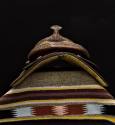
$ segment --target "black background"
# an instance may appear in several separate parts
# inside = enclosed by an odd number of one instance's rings
[[[14,0],[16,1],[10,0],[1,0],[0,3],[0,95],[7,91],[11,82],[21,71],[27,59],[26,57],[29,51],[30,51],[37,41],[51,34],[51,30],[49,28],[51,25],[56,24],[63,26],[63,30],[61,32],[63,35],[71,39],[75,42],[77,42],[81,44],[88,49],[91,55],[91,59],[100,67],[103,74],[109,85],[108,89],[115,97],[115,54],[115,44],[114,46],[115,38],[115,5],[114,0]]]

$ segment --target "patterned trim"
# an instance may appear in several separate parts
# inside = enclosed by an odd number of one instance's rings
[[[43,106],[33,107],[29,107],[17,108],[11,111],[14,112],[15,112],[14,117],[22,117],[35,116],[39,116],[54,115],[58,116],[69,115],[79,115],[86,114],[91,115],[102,114],[102,108],[100,108],[104,106],[103,105],[95,104],[88,104],[84,105],[65,105],[49,106]],[[84,109],[85,107],[85,111]]]
[[[35,116],[32,114],[33,108],[31,107],[23,107],[21,108],[17,108],[13,110],[12,109],[13,115],[13,116],[18,118],[19,117],[26,117]]]
[[[76,104],[91,103],[99,103],[109,105],[115,105],[115,100],[111,99],[89,99],[91,98],[87,99],[89,98],[85,99],[87,98],[84,98],[80,99],[63,99],[49,100],[31,100],[19,102],[7,104],[0,105],[0,110],[8,109],[11,108],[21,106],[25,106],[36,105],[40,104],[38,105],[44,105],[59,104],[74,104],[78,103]]]
[[[102,114],[104,111],[104,106],[100,104],[101,105],[97,104],[87,104],[85,107],[85,114],[89,115],[98,114]],[[94,109],[95,109],[95,110],[94,111]]]
[[[12,94],[10,93],[14,94],[12,93],[18,93],[22,92],[31,91],[44,90],[60,90],[73,89],[106,89],[99,85],[82,85],[76,86],[78,85],[74,86],[62,86],[56,87],[58,86],[54,86],[50,87],[52,86],[42,87],[30,87],[19,89],[12,89],[5,94]]]
[[[75,105],[61,105],[45,106],[27,107],[23,107],[17,108],[10,110],[1,110],[0,113],[0,124],[1,122],[18,121],[26,119],[24,120],[29,120],[37,118],[37,120],[40,119],[65,119],[63,118],[72,119],[76,119],[80,118],[87,119],[98,119],[103,118],[101,119],[109,120],[113,122],[114,121],[115,123],[115,117],[113,116],[111,116],[115,114],[114,106],[111,106],[99,104],[79,104]],[[110,113],[110,111],[111,110],[114,112]]]

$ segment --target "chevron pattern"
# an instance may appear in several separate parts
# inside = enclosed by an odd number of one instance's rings
[[[67,106],[53,106],[52,109],[55,115],[63,116],[64,115],[68,114],[68,110]]]
[[[98,104],[74,104],[70,105],[59,105],[55,106],[57,105],[52,106],[54,105],[49,106],[45,106],[29,107],[24,107],[16,108],[12,110],[11,111],[13,115],[13,117],[17,118],[20,117],[41,116],[46,116],[51,115],[58,116],[62,116],[77,115],[94,115],[103,114],[104,112],[104,105]]]
[[[21,108],[17,108],[13,110],[13,113],[14,117],[25,117],[34,116],[32,113],[32,107],[23,107]]]
[[[84,107],[84,108],[85,113],[83,113],[89,115],[98,114],[103,114],[104,107],[102,106],[104,105],[98,104],[86,104]]]

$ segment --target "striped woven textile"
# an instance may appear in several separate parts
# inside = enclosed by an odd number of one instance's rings
[[[110,94],[102,87],[98,85],[81,85],[77,86],[73,86],[47,87],[34,87],[19,89],[12,89],[5,94],[1,99],[0,97],[0,123],[6,122],[19,121],[28,120],[32,120],[39,119],[37,120],[46,119],[95,119],[108,120],[112,122],[115,122],[115,116],[114,118],[115,111],[115,107],[114,109],[115,102]]]
[[[29,54],[27,64],[24,68],[20,75],[11,84],[12,88],[5,94],[0,98],[0,124],[4,125],[17,124],[15,125],[24,124],[21,122],[28,122],[27,125],[33,125],[31,121],[60,120],[74,120],[78,121],[81,120],[83,124],[83,120],[92,121],[93,125],[95,119],[96,123],[98,121],[104,121],[108,122],[115,123],[115,100],[104,87],[107,87],[107,83],[99,73],[92,66],[96,66],[92,62],[85,58],[89,58],[89,53],[85,48],[78,44],[73,43],[72,41],[60,35],[58,31],[62,28],[58,25],[50,27],[55,31],[52,35],[42,40],[38,43],[36,45]]]
[[[109,93],[105,92],[107,91],[103,89],[76,89],[78,90],[74,89],[67,89],[65,90],[43,90],[31,91],[27,91],[19,93],[15,93],[9,94],[4,95],[1,99],[0,97],[0,104],[4,104],[8,103],[7,104],[12,102],[13,103],[21,101],[32,100],[45,100],[49,99],[47,100],[56,99],[71,99],[84,98],[88,98],[93,99],[91,98],[107,99],[111,99],[112,97]]]

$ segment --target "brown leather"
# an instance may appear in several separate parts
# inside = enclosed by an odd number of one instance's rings
[[[80,45],[75,43],[69,39],[64,37],[59,34],[59,30],[62,28],[59,26],[55,25],[50,28],[54,30],[54,31],[52,35],[48,37],[47,37],[44,39],[40,40],[30,52],[28,56],[29,59],[36,58],[39,56],[44,55],[51,52],[62,51],[62,50],[65,51],[77,53],[77,54],[80,53],[87,56],[88,57],[89,57],[89,53],[88,52],[84,47]]]

